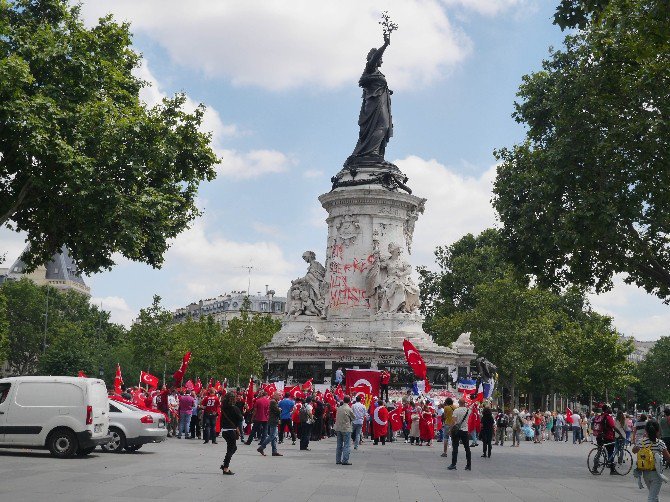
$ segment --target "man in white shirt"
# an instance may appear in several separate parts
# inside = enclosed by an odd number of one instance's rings
[[[342,384],[344,376],[341,366],[336,370],[335,375],[335,385],[339,385]]]
[[[357,449],[361,439],[361,435],[363,423],[367,414],[367,410],[365,406],[361,401],[362,399],[360,395],[356,396],[356,401],[352,408],[354,415],[354,419],[352,423],[353,430],[352,434],[354,439],[354,449]]]
[[[454,410],[453,415],[453,423],[457,430],[452,435],[452,460],[451,464],[448,468],[448,470],[456,470],[458,454],[459,443],[462,443],[464,447],[466,455],[466,465],[465,470],[471,470],[471,454],[468,436],[468,417],[470,413],[470,409],[465,406],[465,400],[461,398],[458,401],[459,407]]]
[[[573,440],[573,444],[577,444],[577,441],[580,445],[582,441],[581,432],[581,419],[580,414],[576,412],[572,414],[572,420]]]

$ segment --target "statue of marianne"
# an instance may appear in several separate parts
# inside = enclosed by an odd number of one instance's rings
[[[369,51],[364,72],[359,80],[359,86],[363,88],[362,103],[358,123],[360,128],[358,141],[352,154],[347,160],[345,165],[352,165],[363,159],[383,163],[386,146],[393,133],[390,96],[392,92],[388,87],[386,78],[379,70],[384,52],[390,43],[390,32],[384,32],[384,44],[378,49],[374,48]]]

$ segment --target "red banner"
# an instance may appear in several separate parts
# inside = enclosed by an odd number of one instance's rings
[[[159,383],[159,379],[157,377],[143,371],[141,371],[140,378],[140,382],[147,385],[151,388],[155,389],[157,388]]]
[[[346,369],[346,383],[347,393],[353,397],[359,394],[378,396],[380,388],[380,382],[381,372],[377,370],[365,369]]]

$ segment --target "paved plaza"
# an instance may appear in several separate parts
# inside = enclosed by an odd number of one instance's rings
[[[440,458],[442,443],[436,443],[434,447],[415,447],[402,442],[376,446],[367,442],[351,456],[352,467],[334,464],[335,439],[310,443],[311,451],[303,452],[288,443],[280,446],[284,457],[261,457],[254,446],[240,445],[230,467],[237,475],[224,477],[219,469],[226,444],[204,445],[199,441],[168,439],[166,443],[146,446],[135,454],[104,454],[97,451],[89,457],[59,460],[39,451],[0,450],[0,501],[69,501],[194,500],[298,502],[305,501],[423,502],[436,501],[533,501],[646,501],[647,491],[638,489],[631,474],[624,477],[592,476],[586,469],[586,457],[591,445],[574,446],[570,443],[522,444],[520,448],[494,447],[492,459],[482,459],[480,447],[473,449],[473,471],[463,471],[465,463],[461,455],[457,472],[446,471],[447,459]],[[670,490],[665,485],[660,496],[667,496]]]

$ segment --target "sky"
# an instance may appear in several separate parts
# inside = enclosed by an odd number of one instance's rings
[[[263,292],[267,286],[283,297],[292,279],[304,274],[303,250],[314,250],[322,263],[326,244],[326,214],[316,197],[330,190],[330,177],[337,173],[356,143],[361,92],[357,84],[368,50],[383,43],[378,19],[385,10],[399,26],[385,54],[382,68],[392,89],[394,133],[385,155],[407,175],[414,194],[428,199],[425,213],[416,224],[411,264],[435,268],[433,249],[497,224],[490,202],[495,170],[494,149],[522,141],[525,129],[511,118],[516,92],[523,75],[538,70],[550,47],[560,47],[565,34],[551,23],[556,1],[542,0],[244,0],[192,0],[188,2],[169,0],[83,0],[82,15],[89,26],[108,13],[132,26],[134,48],[144,56],[138,75],[152,85],[140,95],[149,106],[176,92],[186,92],[191,108],[202,102],[207,108],[203,128],[212,133],[212,146],[221,159],[215,181],[202,183],[197,201],[204,214],[172,242],[161,270],[118,257],[114,269],[85,278],[92,289],[93,302],[111,312],[114,321],[128,325],[156,293],[170,309],[232,291]],[[620,332],[647,340],[670,334],[670,308],[617,275],[613,291],[591,298],[592,305],[600,312],[611,316]],[[24,236],[0,229],[0,244],[10,264],[24,246]]]

